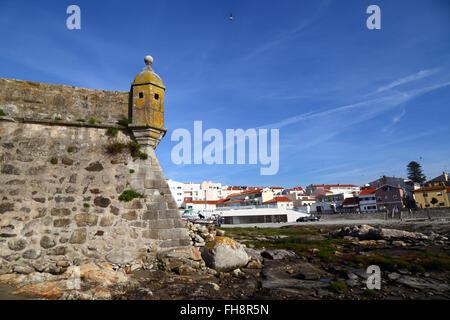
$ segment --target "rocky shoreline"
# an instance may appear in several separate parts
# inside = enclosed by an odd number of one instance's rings
[[[233,231],[216,230],[214,227],[189,223],[186,225],[191,241],[191,246],[152,254],[143,254],[140,262],[121,265],[103,262],[91,262],[74,267],[58,261],[53,272],[40,272],[29,267],[15,268],[14,273],[0,275],[0,284],[16,287],[14,294],[18,297],[24,295],[47,299],[109,300],[114,299],[186,299],[197,300],[220,299],[302,299],[306,300],[329,299],[450,299],[449,243],[448,239],[450,228],[448,224],[422,226],[421,232],[384,227],[380,228],[364,225],[325,230],[298,227],[282,230],[294,235],[258,236],[237,241],[225,236]],[[381,290],[367,289],[367,265],[378,264],[381,270]],[[283,243],[301,245],[300,249],[286,249],[281,247]],[[257,246],[262,242],[267,248]],[[75,284],[79,278],[79,287]]]

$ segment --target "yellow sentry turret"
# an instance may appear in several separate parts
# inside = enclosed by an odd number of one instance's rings
[[[163,84],[162,80],[153,70],[151,66],[153,62],[153,58],[147,55],[144,59],[146,66],[135,78],[132,84],[131,90],[132,98],[132,125],[137,126],[147,126],[151,127],[164,128],[164,97],[165,87]]]

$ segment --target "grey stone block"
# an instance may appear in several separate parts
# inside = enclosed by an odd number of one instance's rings
[[[141,218],[144,220],[155,220],[159,219],[159,215],[157,210],[153,210],[151,211],[147,211],[143,213],[143,217]]]
[[[163,219],[159,220],[155,220],[150,222],[149,224],[149,228],[154,229],[170,229],[174,227],[174,223],[172,219]]]

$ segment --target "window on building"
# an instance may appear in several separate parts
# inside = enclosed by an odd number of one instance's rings
[[[155,93],[154,98],[156,99],[154,100],[159,100],[159,94]]]
[[[142,99],[143,97],[143,92],[139,92],[139,98]]]
[[[437,192],[437,196],[442,196],[442,192]]]
[[[445,204],[446,203],[443,202],[439,203],[439,206],[444,206]]]

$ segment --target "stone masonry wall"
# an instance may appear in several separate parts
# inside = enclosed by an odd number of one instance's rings
[[[48,271],[58,266],[54,263],[62,259],[76,265],[92,260],[106,260],[112,263],[122,264],[141,259],[162,249],[189,245],[190,240],[153,149],[149,147],[143,149],[149,159],[133,159],[127,151],[111,157],[105,148],[109,141],[114,140],[126,143],[133,139],[127,131],[120,131],[116,138],[108,137],[106,128],[84,127],[28,123],[0,118],[0,273],[13,272],[18,265],[26,264],[40,271]],[[127,188],[144,194],[146,198],[137,198],[129,202],[120,201],[118,197]],[[4,79],[0,80],[2,104],[6,95],[14,97],[14,93],[5,93]],[[42,106],[43,115],[58,111],[56,102],[46,114]],[[117,118],[115,111],[105,115],[104,119]],[[8,101],[23,101],[27,95],[21,92],[22,98]],[[52,163],[52,158],[57,159],[57,164]],[[63,99],[66,106],[70,99]],[[102,108],[94,108],[93,114]],[[38,107],[34,112],[41,114]]]
[[[129,117],[128,111],[129,101],[129,92],[96,90],[63,85],[58,85],[11,79],[0,78],[0,107],[9,117],[37,120],[49,119],[54,120],[57,118],[68,121],[75,121],[79,119],[83,119],[87,120],[92,118],[105,124],[112,123],[116,123],[120,119],[124,117]]]

